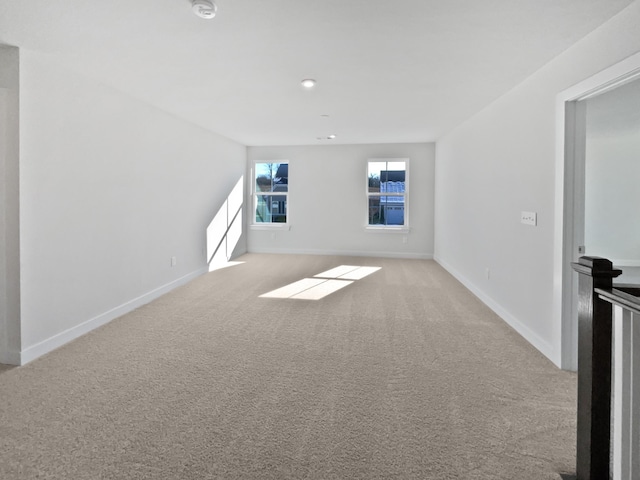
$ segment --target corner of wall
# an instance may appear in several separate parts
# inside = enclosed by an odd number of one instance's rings
[[[557,352],[555,346],[543,339],[528,327],[525,323],[521,321],[515,316],[503,308],[500,304],[485,293],[473,283],[458,271],[445,261],[437,256],[433,259],[486,305],[499,317],[542,354],[554,363],[557,367],[561,368],[560,356],[560,352]]]
[[[199,276],[208,272],[208,267],[202,267],[197,270],[192,272],[129,301],[67,330],[57,334],[35,345],[33,345],[20,352],[17,365],[24,365],[58,348],[79,337],[108,323],[113,320],[126,314],[158,298],[176,288],[185,285]]]

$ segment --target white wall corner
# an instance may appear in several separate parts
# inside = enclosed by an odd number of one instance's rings
[[[186,284],[201,275],[208,273],[208,267],[202,267],[175,280],[159,287],[149,292],[75,326],[27,348],[20,353],[15,361],[9,363],[17,365],[24,365],[50,352],[83,335],[154,300],[176,288]]]
[[[449,264],[436,256],[434,260],[447,271],[486,305],[497,315],[519,334],[529,343],[559,368],[561,368],[560,353],[554,345],[543,339],[517,318],[503,308],[499,303],[494,300]]]

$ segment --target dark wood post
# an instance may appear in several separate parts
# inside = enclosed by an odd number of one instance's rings
[[[577,430],[577,457],[576,470],[577,480],[605,480],[610,478],[611,382],[612,354],[612,304],[603,300],[593,291],[597,288],[611,288],[613,279],[621,274],[621,270],[614,270],[609,260],[597,257],[581,257],[578,263],[572,263],[573,269],[579,273],[578,296],[578,357]]]

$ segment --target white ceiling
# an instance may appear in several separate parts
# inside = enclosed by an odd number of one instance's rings
[[[342,143],[431,142],[478,111],[634,1],[628,0],[217,0],[218,13],[214,20],[203,20],[192,14],[190,0],[0,0],[0,42],[57,56],[55,61],[184,119],[248,145],[288,145]],[[302,91],[300,80],[311,77],[319,81],[314,91]],[[316,140],[333,132],[338,136],[334,141]]]

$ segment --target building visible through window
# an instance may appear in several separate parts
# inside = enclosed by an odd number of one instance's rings
[[[408,181],[407,160],[370,160],[368,164],[368,186],[367,190],[368,210],[368,226],[406,226],[406,216],[407,200],[406,196]]]
[[[288,162],[256,162],[254,170],[254,197],[255,215],[253,221],[254,224],[275,223],[287,223],[288,193]]]

